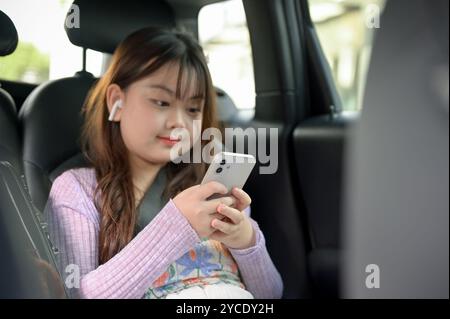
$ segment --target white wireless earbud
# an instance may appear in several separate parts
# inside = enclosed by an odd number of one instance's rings
[[[118,109],[118,108],[122,108],[122,100],[118,99],[120,100],[117,100],[114,104],[111,112],[108,119],[109,121],[113,121],[113,120]]]

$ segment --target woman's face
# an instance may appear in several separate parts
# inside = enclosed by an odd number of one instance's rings
[[[189,149],[193,144],[193,132],[195,127],[196,133],[201,131],[202,114],[204,106],[204,97],[195,96],[196,83],[184,75],[181,85],[181,97],[177,98],[176,94],[179,64],[167,64],[151,75],[134,83],[121,93],[124,98],[119,117],[122,137],[131,156],[145,162],[153,164],[165,164],[171,160],[171,149],[176,145],[178,149],[182,142],[185,149]],[[170,140],[171,133],[176,129],[181,129],[189,133],[189,139],[175,140]]]

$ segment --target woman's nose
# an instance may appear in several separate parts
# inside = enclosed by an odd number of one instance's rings
[[[184,122],[183,111],[178,108],[175,107],[169,112],[169,116],[166,123],[167,127],[167,128],[171,129],[176,128],[183,128],[185,127]]]

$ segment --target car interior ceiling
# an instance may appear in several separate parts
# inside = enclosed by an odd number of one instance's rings
[[[255,75],[256,105],[254,116],[239,112],[225,92],[218,88],[219,116],[227,127],[279,128],[277,141],[267,135],[267,143],[278,143],[278,169],[275,174],[259,175],[257,166],[247,183],[247,190],[252,198],[252,214],[264,232],[268,249],[283,278],[285,298],[338,297],[339,238],[342,156],[348,127],[354,122],[355,118],[333,113],[332,105],[339,107],[340,103],[329,77],[308,13],[306,0],[294,1],[243,0],[252,46]],[[2,165],[1,236],[5,235],[8,223],[14,223],[17,230],[14,236],[19,237],[31,228],[36,235],[23,242],[24,251],[30,244],[48,264],[55,266],[49,255],[54,250],[41,226],[45,224],[40,213],[44,208],[53,180],[65,170],[85,164],[78,142],[82,120],[80,110],[88,90],[96,80],[87,70],[81,70],[73,76],[43,83],[37,86],[2,80],[0,119],[0,161],[10,162]],[[75,0],[83,12],[80,29],[65,29],[70,41],[77,46],[111,54],[121,39],[134,30],[150,25],[169,27],[178,26],[197,34],[197,14],[202,6],[216,2],[203,0],[127,1],[128,14],[123,16],[122,2],[116,0],[107,2]],[[14,222],[5,219],[5,212],[16,206],[21,203],[18,213],[28,217],[21,220],[17,215]],[[1,254],[10,254],[4,241]],[[16,267],[11,258],[11,269],[24,270]],[[10,176],[14,170],[19,179]],[[12,52],[1,51],[4,55]],[[17,184],[14,188],[9,183]]]

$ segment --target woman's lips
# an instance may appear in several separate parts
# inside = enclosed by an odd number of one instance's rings
[[[172,146],[178,143],[179,141],[180,143],[180,139],[171,139],[170,137],[162,136],[158,136],[158,138],[163,144],[167,145]]]

